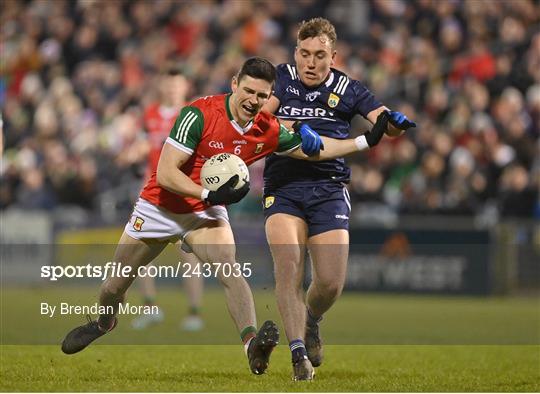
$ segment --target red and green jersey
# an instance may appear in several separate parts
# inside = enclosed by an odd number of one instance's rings
[[[299,135],[289,131],[271,113],[261,112],[243,128],[233,119],[229,106],[230,95],[218,95],[201,98],[182,109],[166,141],[176,148],[191,155],[190,159],[180,168],[194,182],[200,185],[200,172],[204,162],[214,155],[220,153],[231,153],[240,157],[248,166],[263,157],[275,152],[285,154],[294,150],[300,146],[301,140]],[[207,206],[199,199],[184,197],[161,188],[156,182],[156,172],[154,172],[141,193],[141,197],[153,204],[164,208],[173,213],[187,213],[205,210]]]

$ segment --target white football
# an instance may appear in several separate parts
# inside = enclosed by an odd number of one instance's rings
[[[202,167],[200,177],[202,186],[211,191],[215,191],[233,176],[238,174],[239,180],[234,189],[238,189],[249,181],[249,172],[247,166],[241,158],[233,154],[227,153],[219,153],[207,160]]]

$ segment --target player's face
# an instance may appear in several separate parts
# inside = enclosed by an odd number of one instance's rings
[[[319,85],[324,82],[330,71],[330,67],[334,64],[334,60],[336,52],[332,47],[331,42],[325,34],[320,36],[308,38],[302,41],[298,41],[294,56],[299,76],[302,82],[307,86],[313,87]]]
[[[161,83],[160,87],[162,95],[162,100],[165,105],[173,107],[178,107],[183,105],[186,99],[186,96],[188,92],[189,86],[187,79],[182,75],[175,75],[173,76],[166,76],[162,77]]]
[[[241,80],[238,82],[235,76],[232,81],[232,88],[233,94],[231,98],[231,111],[234,118],[240,125],[244,125],[252,119],[257,114],[270,98],[272,91],[272,84],[262,79],[258,79],[248,76],[243,76]]]

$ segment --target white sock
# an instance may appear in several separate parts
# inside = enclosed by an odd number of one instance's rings
[[[244,345],[244,351],[247,357],[247,355],[248,349],[251,342],[255,337],[253,337],[249,339]]]

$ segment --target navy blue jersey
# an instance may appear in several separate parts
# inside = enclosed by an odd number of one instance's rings
[[[307,123],[322,136],[338,139],[345,139],[349,137],[350,124],[353,117],[358,114],[366,117],[368,113],[382,105],[361,82],[351,79],[341,71],[332,68],[329,76],[325,82],[316,88],[307,88],[300,80],[294,65],[282,64],[277,67],[277,76],[274,95],[280,100],[280,107],[275,115],[284,120],[297,120]],[[346,166],[343,158],[318,162],[310,162],[277,155],[273,154],[267,157],[264,173],[265,187],[270,188],[293,183],[311,184],[322,181],[339,182],[348,182],[350,177],[350,169]]]

